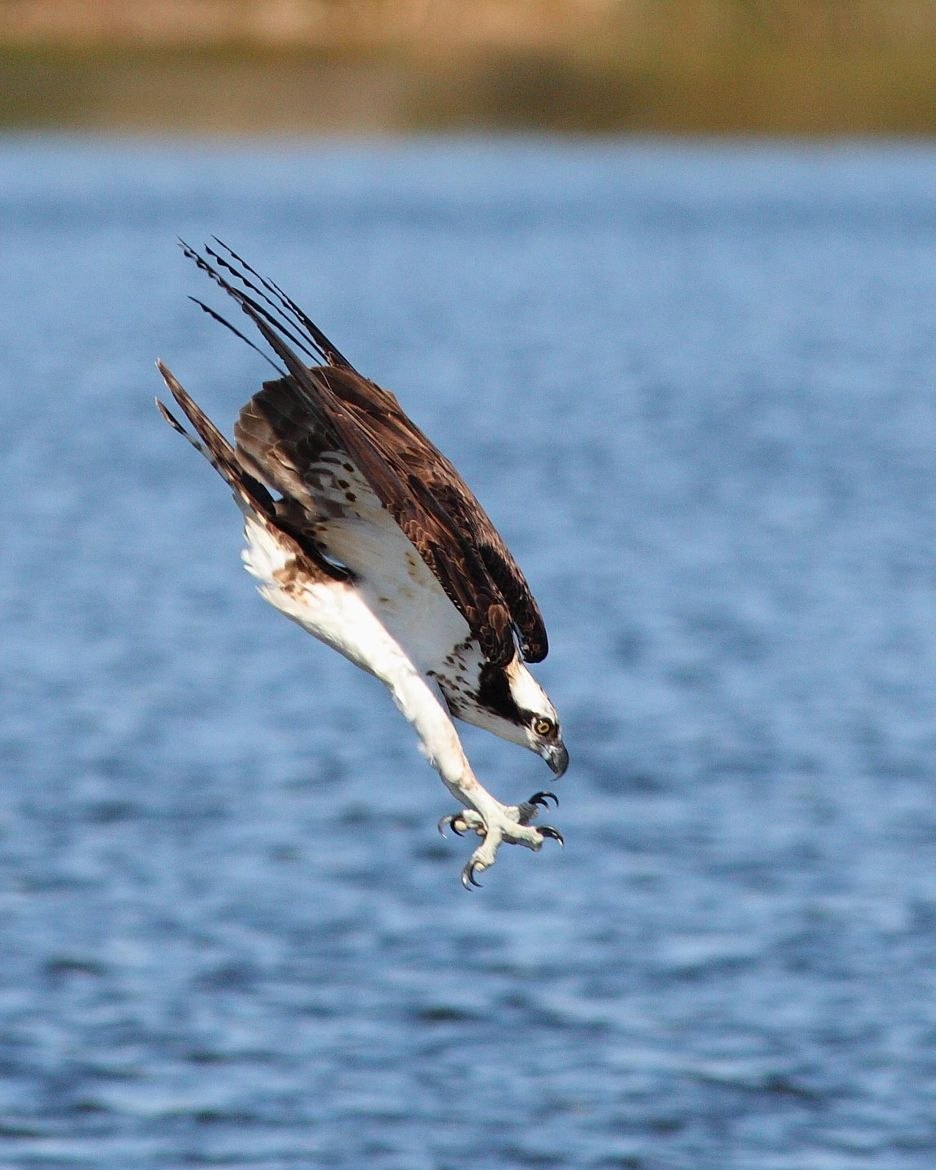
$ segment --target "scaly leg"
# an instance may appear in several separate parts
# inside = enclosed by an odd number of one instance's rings
[[[432,688],[411,665],[409,670],[395,671],[392,680],[384,678],[400,710],[416,728],[420,736],[424,752],[462,808],[460,812],[441,820],[440,831],[447,824],[457,832],[472,830],[483,839],[463,869],[461,879],[466,889],[477,886],[476,874],[493,865],[501,843],[519,844],[538,852],[547,837],[563,843],[562,835],[552,826],[535,826],[531,823],[539,808],[556,799],[553,793],[537,793],[521,806],[507,806],[500,803],[478,781],[467,760],[455,727]]]

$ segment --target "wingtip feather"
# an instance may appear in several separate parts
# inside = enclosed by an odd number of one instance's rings
[[[180,434],[187,438],[189,437],[182,426],[158,397],[155,397],[155,404],[164,421]]]

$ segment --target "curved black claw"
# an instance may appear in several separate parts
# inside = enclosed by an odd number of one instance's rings
[[[446,827],[450,828],[456,835],[463,836],[462,831],[456,827],[455,822],[458,814],[449,814],[440,819],[437,826],[440,835],[444,837]]]
[[[481,888],[481,884],[476,879],[474,875],[477,863],[475,862],[470,862],[462,869],[461,881],[465,889],[470,891],[472,887]]]
[[[553,791],[539,791],[528,798],[527,803],[544,807],[548,807],[549,800],[553,801],[554,806],[558,807],[558,797]]]
[[[538,830],[542,836],[556,840],[562,848],[564,845],[564,837],[558,830],[551,826],[545,825],[541,826],[537,826]]]

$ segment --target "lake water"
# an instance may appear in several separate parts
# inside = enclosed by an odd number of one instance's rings
[[[0,141],[0,401],[2,412],[0,607],[0,1167],[159,1170],[201,1166],[362,1170],[933,1170],[936,1147],[936,147],[921,145],[741,145],[467,140],[314,145],[133,143],[14,138]],[[523,564],[548,620],[553,651],[538,671],[562,713],[573,764],[558,788],[566,849],[507,850],[471,895],[457,881],[471,843],[435,834],[451,802],[382,688],[264,606],[239,565],[239,518],[221,482],[156,416],[159,355],[225,427],[268,368],[185,299],[212,290],[173,244],[217,233],[288,289],[360,368],[387,386],[465,473]],[[552,779],[533,755],[469,731],[465,743],[481,777],[499,796],[520,799]]]

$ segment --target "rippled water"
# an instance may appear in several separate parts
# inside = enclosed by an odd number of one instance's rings
[[[742,146],[462,141],[319,147],[119,145],[11,139],[0,142],[0,394],[3,434],[0,588],[0,1166],[156,1170],[200,1166],[474,1170],[529,1166],[592,1170],[931,1170],[936,1156],[936,605],[936,150],[929,146]],[[263,606],[238,564],[239,520],[222,485],[153,411],[158,355],[225,425],[267,372],[259,359],[185,300],[209,291],[172,242],[224,237],[296,295],[359,367],[387,385],[465,472],[525,566],[547,616],[554,650],[539,672],[562,712],[574,764],[559,788],[566,850],[510,851],[471,896],[456,881],[470,845],[434,831],[451,802],[381,688]],[[550,781],[541,763],[519,749],[466,732],[476,769],[500,796],[521,798]]]

